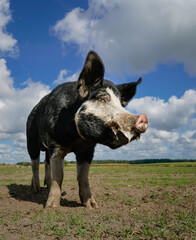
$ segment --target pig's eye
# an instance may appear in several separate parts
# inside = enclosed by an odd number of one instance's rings
[[[107,101],[107,99],[101,99],[101,98],[97,100],[100,102],[106,103]]]
[[[104,103],[106,103],[110,101],[110,96],[108,95],[109,96],[105,95],[107,96],[103,95],[105,96],[99,96],[98,101]]]

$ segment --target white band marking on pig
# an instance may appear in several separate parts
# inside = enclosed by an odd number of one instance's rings
[[[105,103],[100,102],[98,101],[94,101],[90,100],[85,102],[82,106],[84,106],[86,107],[85,114],[92,114],[97,117],[98,117],[104,121],[104,122],[108,122],[110,120],[123,113],[131,114],[129,112],[122,107],[120,100],[114,93],[111,88],[106,88],[106,92],[110,95],[111,100],[109,102]],[[78,112],[79,114],[79,111]]]
[[[112,90],[113,89],[107,88],[106,91],[110,96],[111,98],[111,104],[120,110],[126,111],[122,106],[120,100],[114,93]]]

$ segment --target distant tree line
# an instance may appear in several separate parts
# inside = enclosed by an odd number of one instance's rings
[[[129,161],[129,164],[143,164],[158,163],[173,163],[188,162],[196,162],[196,160],[190,159],[144,159],[142,160],[137,160]]]
[[[15,165],[26,166],[31,166],[32,165],[31,162],[19,162]]]
[[[93,160],[92,164],[142,164],[159,163],[172,163],[189,162],[196,162],[196,159],[169,159],[165,158],[167,159],[150,159],[132,160]],[[18,162],[17,165],[26,166],[31,166],[31,162]],[[64,160],[64,164],[65,166],[70,164],[74,164],[77,162],[75,161],[70,161]],[[44,162],[40,162],[40,164],[44,164]],[[7,164],[3,163],[1,165],[5,165]]]
[[[172,163],[181,162],[196,162],[196,160],[190,159],[143,159],[141,160],[93,160],[92,164],[116,164],[114,163],[118,164],[122,163],[123,164],[140,164],[157,163],[170,163],[174,162]],[[72,162],[68,162],[71,163],[75,163],[75,161],[70,161]]]

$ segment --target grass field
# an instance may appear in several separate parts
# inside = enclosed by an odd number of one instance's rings
[[[129,239],[182,239],[192,240],[196,239],[196,163],[167,163],[163,164],[156,164],[136,165],[122,164],[92,165],[89,177],[93,194],[99,206],[99,209],[88,210],[81,206],[79,202],[77,181],[76,180],[76,165],[68,165],[64,170],[64,176],[63,189],[67,194],[61,198],[61,207],[57,209],[45,209],[44,205],[47,199],[48,191],[43,187],[44,171],[43,165],[40,170],[40,176],[42,188],[40,193],[34,195],[30,187],[31,177],[31,168],[27,167],[7,166],[0,166],[0,240],[23,239],[50,239]]]

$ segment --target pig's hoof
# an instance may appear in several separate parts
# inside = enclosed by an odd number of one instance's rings
[[[46,206],[44,207],[49,208],[56,208],[60,206],[60,198],[61,200],[60,196],[58,196],[55,194],[51,194],[51,191],[48,198],[48,199],[46,203]]]
[[[39,180],[33,180],[32,178],[31,186],[33,190],[35,193],[40,192],[40,185]]]
[[[93,209],[93,208],[97,209],[98,207],[98,205],[93,197],[92,197],[89,199],[84,203],[82,204],[88,209]]]
[[[60,203],[59,203],[55,201],[47,201],[47,204],[46,202],[45,208],[56,208],[60,207]]]

